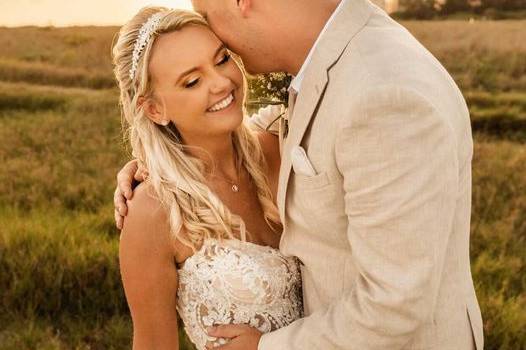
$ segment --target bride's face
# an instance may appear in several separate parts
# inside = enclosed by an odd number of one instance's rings
[[[215,36],[211,30],[203,26],[190,25],[178,31],[161,35],[154,44],[149,66],[155,98],[163,102],[164,106],[157,104],[158,115],[162,115],[162,119],[169,120],[175,123],[185,142],[191,143],[198,138],[230,133],[239,126],[243,118],[242,110],[244,82],[243,76],[240,70],[221,41]]]

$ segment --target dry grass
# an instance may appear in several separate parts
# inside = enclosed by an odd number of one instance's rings
[[[427,47],[434,53],[440,55],[443,53],[471,51],[474,52],[490,52],[494,54],[526,54],[526,42],[524,39],[524,35],[526,28],[526,20],[516,21],[476,21],[472,23],[465,21],[459,21],[448,20],[444,21],[402,21],[401,23]]]

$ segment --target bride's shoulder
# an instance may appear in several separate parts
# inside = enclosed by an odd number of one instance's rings
[[[128,206],[128,213],[126,218],[140,218],[144,220],[152,220],[157,221],[165,216],[165,211],[162,206],[160,201],[156,195],[152,185],[146,181],[139,184],[134,190],[132,199],[128,200],[127,204]]]
[[[139,184],[134,190],[132,198],[127,202],[128,210],[124,220],[123,227],[120,239],[122,244],[124,240],[133,245],[137,244],[142,247],[163,245],[168,242],[170,234],[170,228],[166,209],[162,206],[160,201],[155,194],[151,185],[146,182]]]

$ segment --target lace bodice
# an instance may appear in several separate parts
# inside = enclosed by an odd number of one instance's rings
[[[206,333],[206,327],[216,324],[248,324],[265,333],[285,326],[302,316],[301,280],[297,258],[283,256],[277,249],[237,240],[224,240],[206,239],[199,251],[187,259],[178,271],[179,281],[177,309],[185,325],[186,332],[199,350],[204,350],[207,341],[223,344],[225,340],[209,337]]]

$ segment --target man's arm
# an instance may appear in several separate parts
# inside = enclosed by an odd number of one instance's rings
[[[432,320],[446,248],[453,221],[458,183],[458,163],[455,137],[446,118],[430,103],[416,92],[393,87],[385,87],[363,94],[355,104],[337,136],[335,150],[337,165],[344,181],[345,208],[348,221],[347,236],[353,251],[353,257],[358,273],[353,291],[327,307],[272,333],[263,335],[259,343],[259,350],[350,349],[371,350],[400,349],[410,342],[415,333],[423,324]]]

